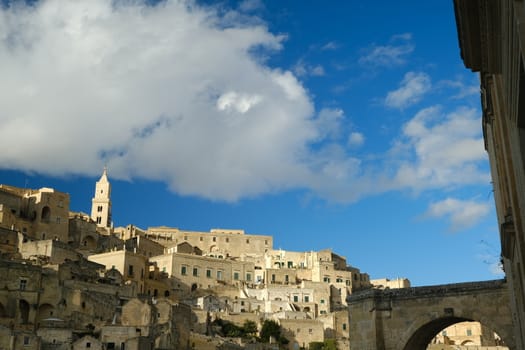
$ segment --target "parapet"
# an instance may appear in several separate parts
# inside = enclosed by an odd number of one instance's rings
[[[233,234],[244,235],[246,231],[242,230],[224,229],[212,229],[211,228],[210,233],[217,234],[217,233],[222,234]]]

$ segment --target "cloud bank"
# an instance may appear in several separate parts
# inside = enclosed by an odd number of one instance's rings
[[[270,32],[261,20],[248,14],[261,6],[261,1],[245,1],[239,9],[222,12],[217,8],[201,6],[192,1],[167,0],[152,6],[139,1],[94,0],[83,2],[48,0],[29,6],[19,5],[0,9],[0,122],[0,167],[56,175],[73,174],[97,176],[106,163],[113,178],[128,179],[141,178],[166,182],[178,194],[228,201],[291,189],[304,189],[328,200],[350,202],[370,194],[393,190],[436,188],[487,181],[488,175],[479,165],[485,161],[479,127],[479,118],[474,110],[458,109],[444,116],[437,108],[423,109],[405,124],[398,141],[387,154],[379,164],[357,156],[355,152],[369,139],[365,133],[353,130],[344,111],[338,108],[316,109],[309,93],[296,76],[300,67],[306,74],[322,76],[322,66],[299,66],[295,72],[268,66],[264,57],[282,49],[284,37]],[[431,78],[424,73],[408,73],[398,89],[388,99],[392,107],[400,108],[419,100],[428,90]],[[393,37],[389,47],[371,49],[370,60],[388,59],[401,64],[413,48],[407,35]]]
[[[432,203],[429,207],[425,215],[432,218],[438,218],[447,217],[450,221],[450,229],[453,231],[457,231],[474,226],[475,225],[490,212],[491,203],[487,202],[481,202],[474,200],[461,200],[454,198],[446,198],[444,200]]]

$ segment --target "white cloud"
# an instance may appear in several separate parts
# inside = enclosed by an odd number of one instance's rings
[[[239,5],[240,10],[245,12],[249,12],[257,10],[262,9],[265,7],[263,2],[261,1],[263,0],[243,0]]]
[[[293,70],[296,75],[301,77],[310,76],[323,76],[325,75],[325,71],[322,65],[311,65],[307,63],[302,59],[301,59],[293,66]]]
[[[406,73],[397,90],[391,91],[386,95],[385,102],[386,106],[393,108],[404,108],[419,102],[424,95],[431,89],[431,79],[427,74],[420,72],[409,72]]]
[[[49,0],[38,2],[33,7],[0,8],[0,95],[1,113],[0,145],[5,151],[0,156],[1,167],[40,172],[53,175],[82,174],[97,175],[106,161],[114,178],[145,178],[165,181],[175,191],[214,199],[231,200],[289,187],[304,186],[309,170],[303,157],[308,157],[307,145],[319,138],[313,118],[313,105],[305,89],[290,72],[269,68],[254,56],[253,49],[270,51],[280,49],[282,37],[271,34],[263,25],[231,22],[236,16],[222,17],[220,10],[200,6],[190,1],[167,1],[149,7],[139,2],[117,2],[106,0],[80,2]]]
[[[395,187],[405,187],[417,190],[422,190],[432,188],[444,188],[455,186],[473,184],[489,184],[490,176],[487,170],[483,168],[487,158],[484,148],[479,112],[475,109],[459,108],[447,114],[443,113],[438,105],[421,110],[403,126],[403,140],[392,149],[405,152],[405,156],[396,155],[400,160],[397,166],[397,173],[395,177]]]
[[[337,42],[331,41],[325,44],[321,47],[321,50],[325,51],[328,50],[337,50],[340,46]]]
[[[363,134],[358,132],[351,132],[348,138],[348,145],[352,147],[359,147],[363,145],[365,140],[365,138]]]
[[[463,81],[459,80],[443,80],[438,83],[438,85],[455,89],[458,91],[451,97],[454,99],[462,99],[469,96],[479,96],[480,90],[479,81],[470,85],[466,85]]]
[[[217,108],[221,111],[230,111],[234,110],[242,114],[247,113],[252,107],[256,105],[262,101],[262,97],[259,95],[252,95],[243,93],[241,94],[232,91],[225,93],[218,98],[217,103]]]
[[[415,47],[411,40],[413,36],[409,33],[394,35],[386,45],[380,45],[372,44],[366,49],[365,49],[363,54],[359,59],[359,63],[364,65],[381,66],[385,67],[402,65],[402,64],[406,63],[407,57],[413,52]]]
[[[341,129],[341,124],[344,117],[344,113],[342,109],[336,108],[323,108],[318,114],[316,120],[316,124],[320,139],[332,138],[336,138],[340,135]]]
[[[486,217],[490,213],[491,204],[487,202],[481,202],[473,200],[461,200],[453,198],[446,198],[444,200],[432,203],[429,207],[426,213],[426,217],[437,218],[447,218],[450,222],[451,230],[456,231],[468,228],[473,226]]]
[[[366,195],[390,190],[439,188],[458,183],[469,184],[486,180],[477,167],[482,146],[479,135],[464,134],[477,122],[457,111],[431,123],[421,111],[403,130],[402,144],[413,158],[390,158],[394,171],[388,175],[375,170],[386,164],[371,164],[348,155],[348,148],[361,145],[365,138],[358,132],[349,133],[343,110],[329,107],[316,113],[310,94],[292,72],[269,67],[259,56],[281,49],[283,37],[274,35],[262,24],[213,7],[198,6],[195,2],[168,0],[151,7],[138,2],[46,0],[32,6],[0,9],[0,103],[2,107],[0,135],[0,167],[60,176],[70,174],[96,176],[107,162],[112,177],[124,179],[142,178],[166,182],[177,193],[227,201],[282,190],[302,188],[328,199],[349,202]],[[308,74],[322,74],[321,66],[311,66]],[[436,165],[444,160],[445,167],[441,169]],[[441,136],[447,142],[426,135]]]

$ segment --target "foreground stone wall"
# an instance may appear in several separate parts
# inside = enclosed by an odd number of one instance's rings
[[[494,281],[454,284],[438,286],[399,289],[395,290],[379,290],[375,289],[353,294],[348,298],[350,326],[350,346],[351,350],[367,349],[402,350],[415,350],[424,349],[439,331],[454,323],[465,321],[477,321],[495,331],[511,349],[514,349],[514,341],[507,285],[503,280]]]

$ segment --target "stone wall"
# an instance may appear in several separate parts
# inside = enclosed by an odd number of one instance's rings
[[[350,341],[351,349],[382,349],[386,350],[409,349],[419,349],[428,345],[437,333],[451,324],[468,320],[477,321],[493,330],[512,348],[514,341],[508,297],[508,292],[505,281],[492,281],[389,290],[370,290],[357,293],[349,296]]]

